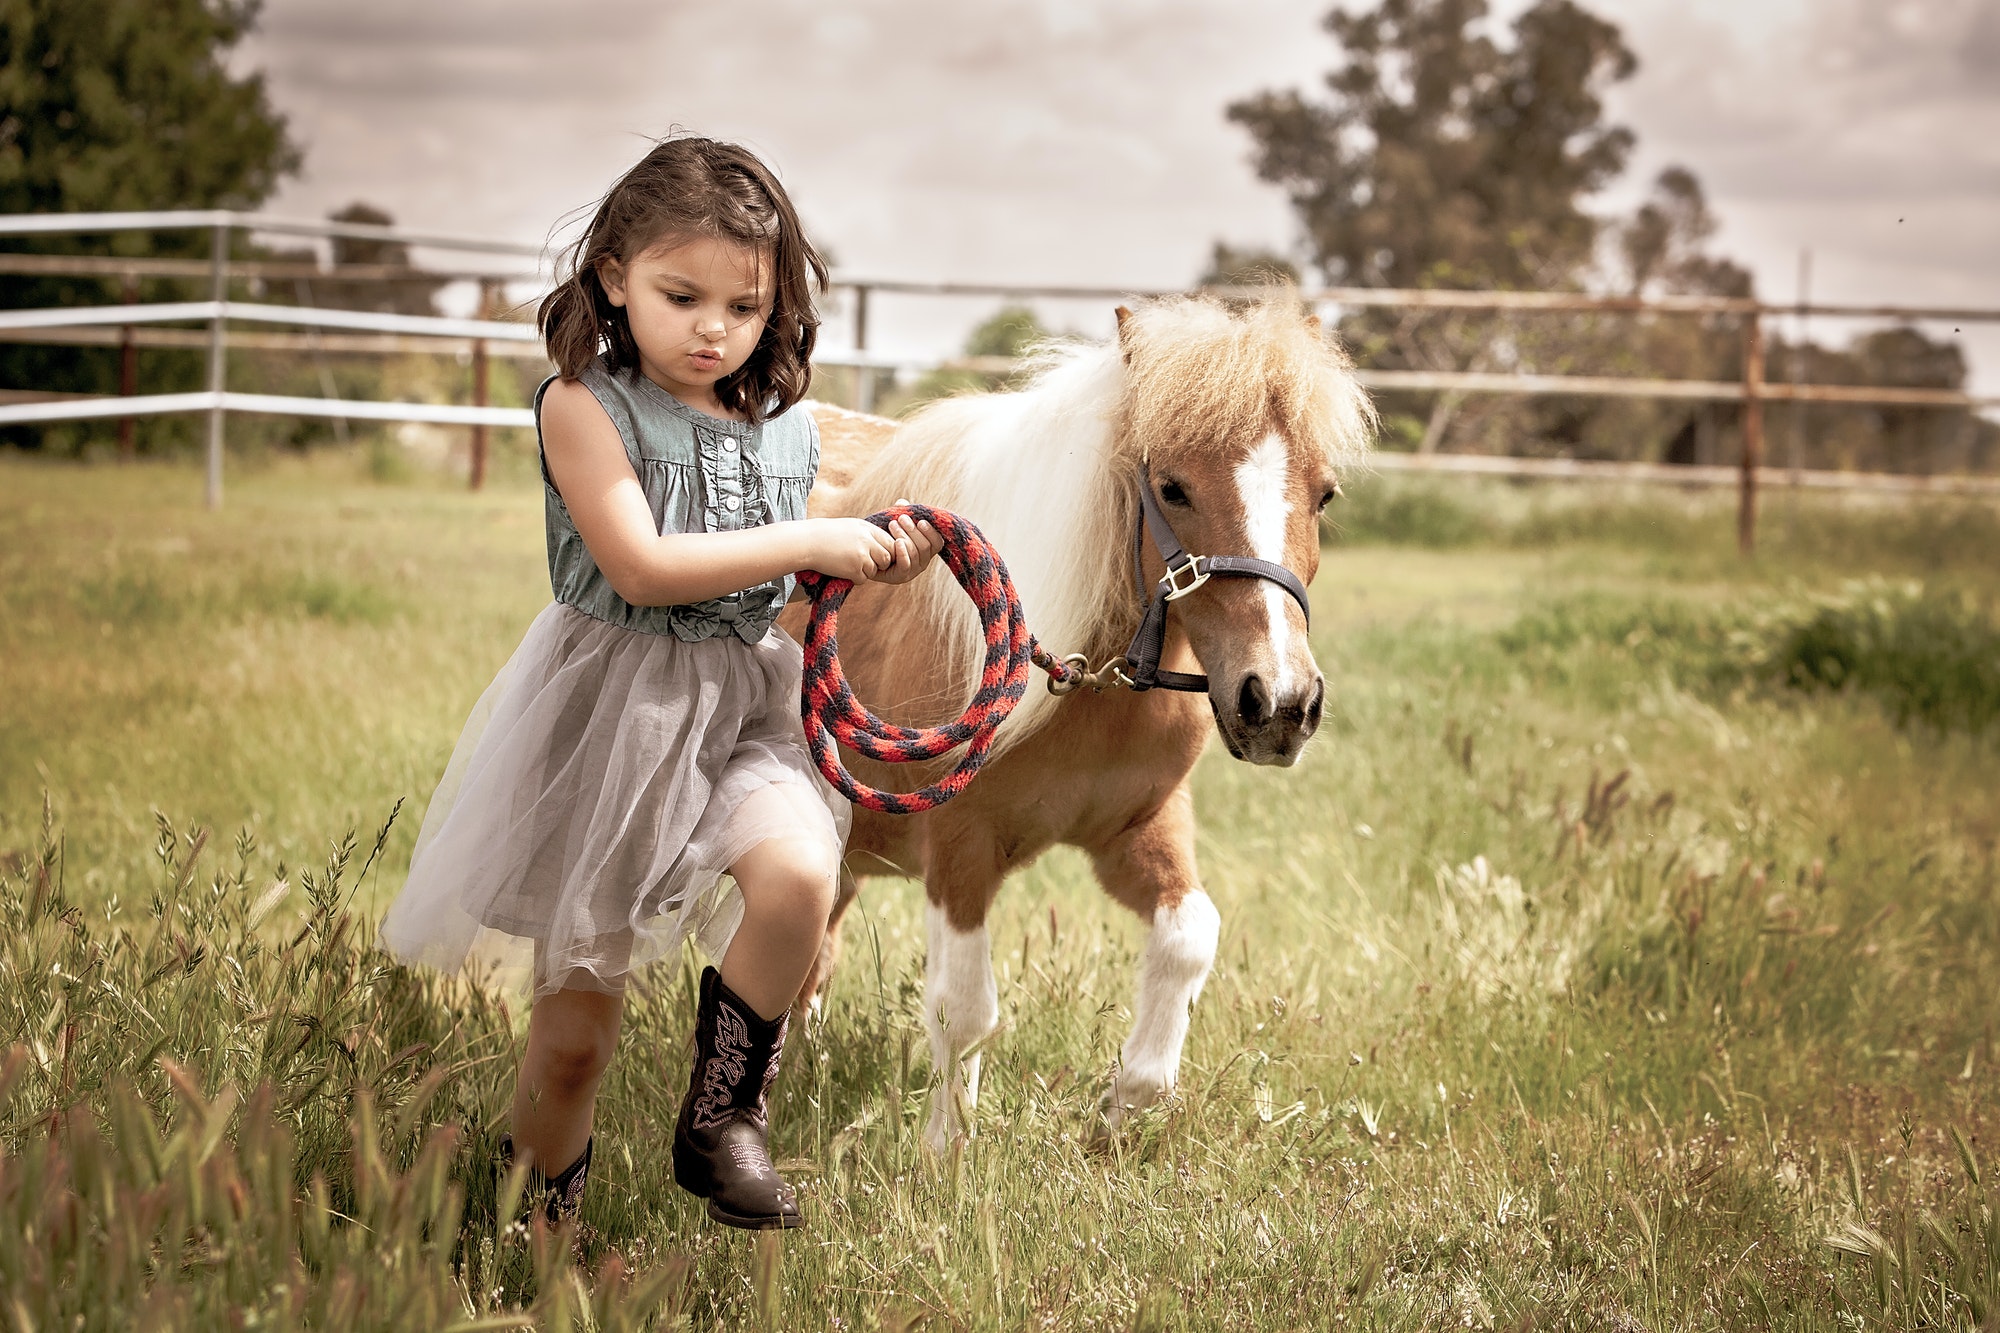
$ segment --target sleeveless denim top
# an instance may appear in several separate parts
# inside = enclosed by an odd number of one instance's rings
[[[615,426],[662,534],[732,531],[806,517],[806,501],[820,461],[819,431],[809,411],[793,410],[756,425],[713,417],[689,407],[637,371],[628,374],[611,371],[600,356],[579,376]],[[796,581],[790,575],[737,593],[688,605],[639,608],[615,593],[585,546],[544,464],[546,538],[552,588],[557,600],[595,618],[636,631],[673,636],[689,643],[734,634],[748,644],[760,641],[783,608]],[[534,401],[539,439],[542,402],[553,376],[538,388]]]

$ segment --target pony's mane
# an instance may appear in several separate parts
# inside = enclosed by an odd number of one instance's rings
[[[1235,311],[1212,299],[1179,297],[1143,303],[1125,321],[1111,344],[1052,342],[1033,353],[1027,384],[1015,391],[964,395],[934,402],[905,424],[845,490],[845,512],[869,514],[903,497],[956,511],[973,520],[1004,556],[1038,641],[1057,655],[1086,652],[1093,666],[1125,648],[1141,611],[1130,567],[1140,465],[1171,467],[1175,458],[1255,441],[1276,428],[1296,449],[1317,450],[1337,468],[1361,459],[1373,434],[1375,414],[1342,349],[1300,316],[1296,294],[1288,288]],[[922,597],[920,618],[953,685],[950,697],[924,701],[936,715],[955,714],[975,688],[984,644],[973,607],[945,569],[930,570],[912,592]],[[1050,715],[1054,702],[1037,671],[1026,697],[998,734],[995,755],[1028,736]]]

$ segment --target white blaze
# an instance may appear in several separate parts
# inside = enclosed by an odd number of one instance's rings
[[[1274,430],[1233,472],[1245,513],[1245,533],[1252,557],[1283,565],[1287,524],[1290,510],[1288,446],[1284,438]],[[1270,643],[1276,663],[1276,678],[1271,684],[1273,703],[1291,697],[1293,672],[1288,611],[1289,594],[1271,580],[1258,580],[1266,606]]]

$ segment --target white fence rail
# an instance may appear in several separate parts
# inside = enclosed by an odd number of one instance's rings
[[[377,265],[339,266],[327,276],[370,280],[464,278],[497,283],[541,277],[550,246],[432,233],[396,227],[286,218],[219,210],[0,216],[0,238],[202,228],[212,233],[208,262],[90,256],[0,255],[0,272],[125,276],[130,300],[139,274],[210,278],[211,300],[0,311],[0,340],[99,343],[116,327],[121,346],[198,344],[196,331],[153,326],[205,323],[209,386],[205,392],[156,395],[0,403],[0,425],[205,412],[209,417],[206,495],[211,507],[221,504],[224,418],[228,412],[272,413],[346,420],[410,421],[472,426],[475,486],[483,474],[485,429],[533,425],[529,411],[485,404],[488,347],[512,358],[535,358],[540,335],[528,324],[229,301],[233,232],[385,242],[424,248],[537,259],[537,273],[451,273]],[[1713,468],[1437,455],[1382,455],[1383,469],[1700,484],[1734,483],[1741,491],[1739,534],[1746,551],[1754,540],[1755,496],[1761,480],[1819,488],[2000,493],[2000,480],[1782,471],[1761,466],[1762,406],[1767,400],[1982,410],[2000,405],[2000,398],[1937,389],[1771,383],[1764,381],[1762,319],[1771,316],[1976,320],[2000,320],[2000,310],[1828,304],[1775,306],[1744,298],[1682,297],[1639,299],[1564,293],[1327,288],[1300,292],[1302,299],[1327,308],[1378,307],[1735,317],[1743,325],[1746,371],[1742,381],[1717,382],[1623,377],[1364,369],[1358,375],[1367,387],[1390,391],[1641,397],[1742,404],[1745,454],[1737,468]],[[297,350],[288,339],[304,340],[307,350],[376,353],[421,348],[472,351],[476,401],[468,405],[365,401],[232,392],[225,387],[225,357],[232,343]],[[943,362],[881,355],[866,348],[870,294],[1118,299],[1157,293],[1104,289],[838,279],[854,296],[854,347],[817,354],[816,364],[901,373],[949,367],[1004,372],[1012,363],[992,358],[961,358]],[[313,330],[307,335],[229,334],[235,322]],[[248,261],[237,266],[245,277],[302,267],[295,262]],[[857,407],[872,407],[874,375],[857,374]]]

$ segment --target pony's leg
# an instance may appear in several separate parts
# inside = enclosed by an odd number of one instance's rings
[[[1129,1113],[1150,1106],[1175,1085],[1192,1009],[1213,963],[1219,935],[1220,916],[1200,885],[1196,872],[1192,799],[1184,784],[1153,814],[1126,829],[1095,853],[1095,869],[1101,885],[1110,895],[1150,920],[1150,932],[1141,960],[1133,1022],[1105,1101],[1106,1132],[1114,1132]]]
[[[985,917],[1001,878],[993,857],[970,854],[966,842],[979,843],[976,838],[955,840],[949,851],[940,850],[936,840],[927,870],[927,970],[924,1017],[934,1068],[941,1074],[924,1137],[927,1147],[940,1152],[972,1133],[981,1059],[975,1048],[998,1028],[999,1008]]]
[[[829,982],[840,953],[840,933],[843,917],[858,895],[858,880],[844,861],[839,870],[836,893],[818,955],[793,1005],[794,1011],[802,1016],[808,1014],[816,1021],[821,1015],[824,989]]]

